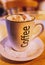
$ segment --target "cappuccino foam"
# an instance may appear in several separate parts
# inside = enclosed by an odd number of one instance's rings
[[[32,20],[32,17],[27,14],[19,14],[15,15],[11,15],[7,17],[8,20],[13,21],[19,22],[24,21]]]

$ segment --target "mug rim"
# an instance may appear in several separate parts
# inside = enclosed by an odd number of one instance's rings
[[[29,16],[33,17],[33,19],[25,21],[26,22],[22,21],[12,21],[7,19],[8,16],[12,16],[11,15],[7,15],[6,18],[6,20],[11,22],[18,23],[22,23],[31,22],[35,20],[35,17],[31,15]],[[11,14],[14,15],[23,15],[21,14]]]

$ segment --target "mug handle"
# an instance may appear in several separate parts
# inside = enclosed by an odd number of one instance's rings
[[[37,24],[35,24],[34,29],[33,28],[32,33],[31,40],[35,38],[41,34],[43,32],[44,28],[43,24],[39,23]]]

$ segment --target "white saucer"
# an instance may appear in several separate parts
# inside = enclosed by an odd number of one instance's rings
[[[28,48],[26,48],[28,49],[23,52],[17,52],[13,50],[9,47],[6,45],[6,42],[10,41],[7,39],[9,38],[5,38],[4,40],[0,42],[0,54],[4,57],[10,60],[17,61],[28,61],[36,58],[41,55],[44,50],[44,45],[40,38],[36,38],[32,41],[30,43]]]

